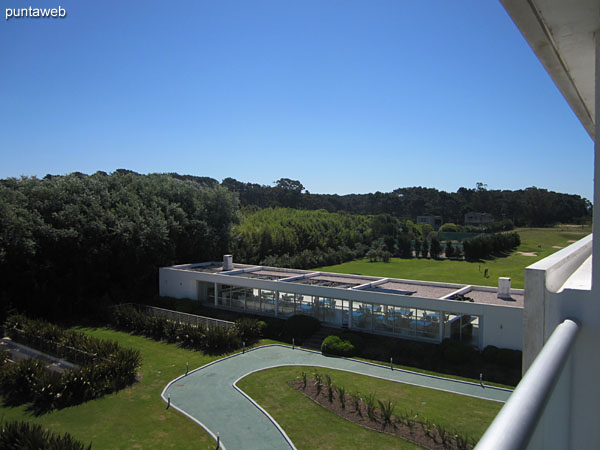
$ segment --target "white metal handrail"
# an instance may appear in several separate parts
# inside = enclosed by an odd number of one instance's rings
[[[485,433],[477,445],[475,450],[510,450],[526,448],[543,413],[548,400],[561,374],[579,330],[579,324],[572,319],[567,319],[560,324],[556,328],[509,399]]]
[[[209,328],[213,327],[228,328],[232,327],[236,324],[234,322],[228,321],[202,316],[190,314],[142,304],[126,303],[128,304],[121,304],[120,306],[130,305],[134,306],[140,310],[145,310],[151,312],[156,316],[163,317],[169,320],[177,321],[183,323]]]

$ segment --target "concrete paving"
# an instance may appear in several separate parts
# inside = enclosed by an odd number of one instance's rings
[[[235,387],[236,381],[254,371],[280,366],[303,365],[342,370],[444,391],[471,396],[494,401],[505,402],[513,391],[493,387],[404,371],[344,358],[327,357],[317,352],[280,345],[268,345],[216,361],[178,378],[165,387],[162,396],[166,402],[170,401],[170,405],[182,412],[202,426],[215,438],[218,432],[222,447],[230,450],[243,449],[285,449],[296,448],[275,421]]]

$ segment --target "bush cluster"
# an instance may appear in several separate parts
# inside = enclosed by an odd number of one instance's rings
[[[481,352],[475,348],[463,342],[452,340],[445,340],[440,344],[401,339],[351,331],[347,331],[339,335],[342,339],[350,341],[355,346],[355,356],[367,359],[379,361],[387,365],[393,356],[393,364],[397,364],[476,379],[483,373],[485,380],[515,386],[521,378],[521,367],[522,351],[507,349],[498,349],[492,346],[487,347]]]
[[[27,359],[14,364],[8,363],[6,355],[0,355],[0,393],[7,404],[14,405],[30,403],[33,411],[39,414],[90,400],[121,389],[133,383],[138,369],[141,364],[139,351],[120,347],[118,343],[99,339],[87,336],[82,333],[66,330],[44,321],[29,319],[24,316],[15,315],[8,318],[5,327],[8,334],[13,340],[58,357],[64,357],[62,350],[67,348],[70,355],[80,354],[79,367],[61,374],[47,370],[43,363],[35,359]]]
[[[311,336],[320,329],[320,321],[314,317],[303,315],[294,315],[288,319],[284,325],[284,331],[283,329],[284,336],[290,339],[293,337],[298,345],[305,339]]]
[[[170,320],[141,311],[130,305],[113,308],[111,319],[113,326],[118,329],[149,337],[156,340],[162,340],[172,343],[176,343],[183,347],[203,351],[209,354],[222,354],[241,348],[244,340],[248,345],[260,338],[266,326],[265,322],[250,318],[241,318],[237,320],[235,326],[229,328],[219,327],[206,327]]]
[[[0,448],[5,449],[34,450],[44,449],[45,450],[91,450],[92,446],[91,443],[87,446],[76,440],[68,433],[60,434],[54,433],[44,429],[41,425],[24,422],[13,421],[0,424]]]
[[[350,341],[341,339],[340,337],[335,335],[330,336],[326,337],[321,346],[321,350],[323,354],[330,355],[335,355],[339,356],[350,357],[355,355],[355,347]]]
[[[468,239],[463,242],[463,249],[466,260],[479,260],[488,258],[492,256],[499,256],[519,246],[521,242],[519,234],[515,232],[509,233],[502,233],[483,235],[478,236],[474,238]]]

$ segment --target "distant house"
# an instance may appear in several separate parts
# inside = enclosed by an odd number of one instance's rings
[[[431,226],[432,226],[435,231],[439,230],[439,229],[443,223],[443,219],[442,216],[418,216],[417,219],[417,223],[420,224],[427,224]]]
[[[481,226],[493,222],[493,217],[491,214],[487,213],[470,212],[465,214],[464,225],[467,226],[469,225],[474,226]]]

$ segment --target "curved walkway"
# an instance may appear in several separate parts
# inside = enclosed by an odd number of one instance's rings
[[[248,374],[259,370],[281,366],[302,365],[342,370],[385,379],[494,401],[505,402],[513,391],[492,387],[396,369],[345,358],[327,357],[318,352],[276,344],[263,346],[210,363],[174,380],[167,385],[161,394],[163,399],[175,408],[202,426],[216,439],[218,432],[222,447],[230,450],[243,449],[286,449],[295,448],[283,431],[271,417],[235,386],[236,382]]]

